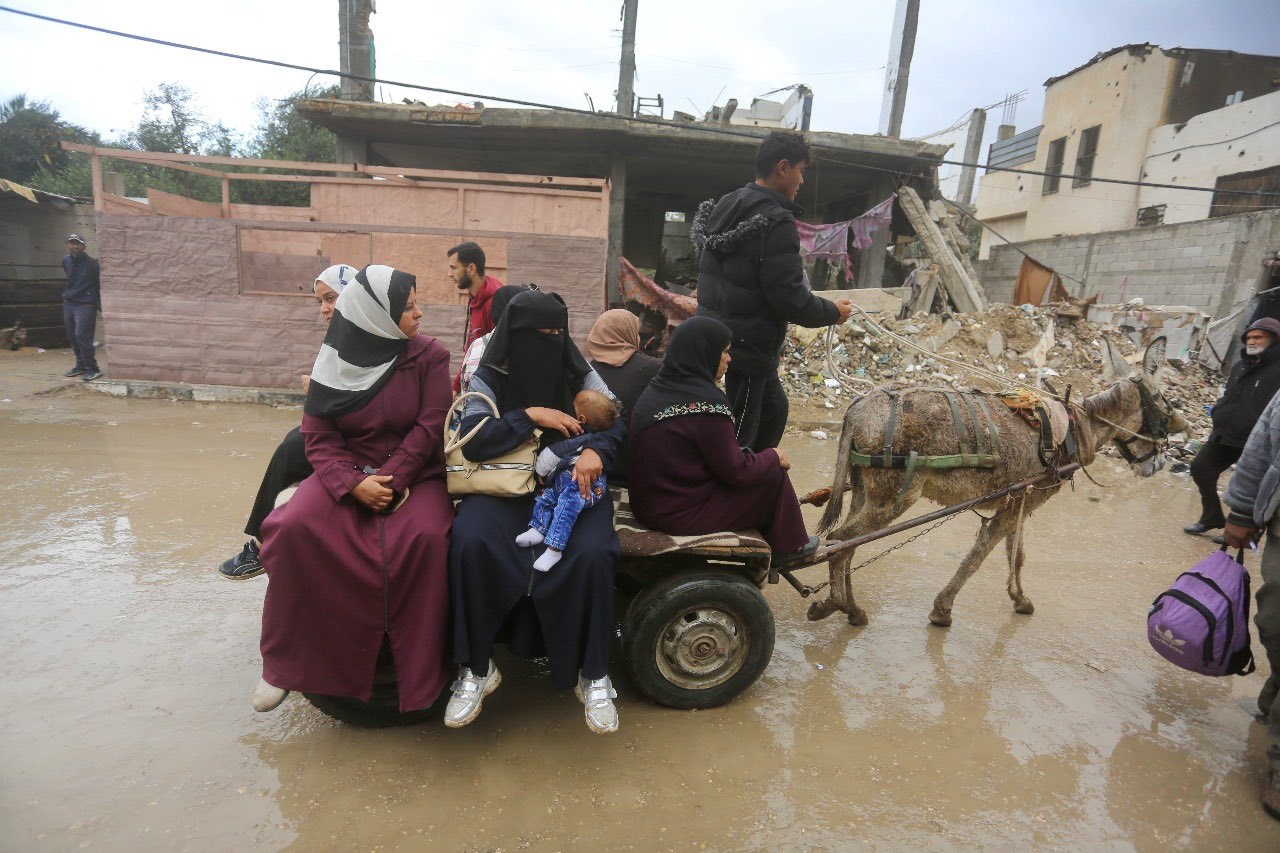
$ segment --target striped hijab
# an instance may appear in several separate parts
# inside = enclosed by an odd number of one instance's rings
[[[413,275],[382,265],[370,265],[361,270],[342,290],[335,305],[334,315],[314,365],[304,408],[305,413],[317,417],[331,418],[357,411],[369,403],[391,376],[396,360],[407,349],[408,339],[397,325],[417,281]]]

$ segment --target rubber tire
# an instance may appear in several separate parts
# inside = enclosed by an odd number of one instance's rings
[[[622,628],[622,645],[632,680],[643,694],[659,704],[678,709],[703,709],[717,707],[734,699],[758,679],[770,662],[775,642],[775,625],[772,612],[761,591],[746,579],[731,572],[709,570],[676,574],[645,589],[635,598],[625,615]],[[680,612],[694,606],[722,605],[731,608],[748,631],[749,644],[745,659],[737,672],[724,682],[705,689],[692,689],[672,683],[662,673],[655,660],[655,649],[661,634]]]
[[[385,728],[422,723],[442,716],[447,690],[432,705],[420,710],[405,712],[399,711],[399,698],[395,668],[388,642],[384,639],[378,658],[370,700],[366,702],[355,698],[320,694],[304,693],[305,698],[318,709],[327,715],[344,723],[364,728]]]

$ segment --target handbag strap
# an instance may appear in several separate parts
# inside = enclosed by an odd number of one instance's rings
[[[446,424],[450,424],[446,432],[454,437],[446,441],[445,453],[450,453],[466,444],[484,425],[490,418],[485,418],[465,435],[457,435],[461,432],[460,423],[461,419],[459,415],[459,428],[455,431],[451,424],[455,414],[468,398],[474,397],[483,400],[488,406],[495,418],[499,416],[496,405],[488,396],[475,391],[469,391],[458,396],[453,402],[446,416]]]

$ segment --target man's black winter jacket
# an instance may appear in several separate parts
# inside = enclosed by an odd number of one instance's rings
[[[62,266],[66,275],[66,280],[62,293],[62,300],[67,303],[101,307],[100,292],[100,268],[98,260],[82,252],[77,258],[68,253],[62,260]]]
[[[831,301],[815,296],[805,282],[795,218],[804,210],[783,195],[753,182],[722,197],[718,202],[701,204],[691,229],[691,240],[701,255],[697,293],[698,314],[718,319],[733,331],[731,371],[748,375],[763,375],[777,369],[788,322],[814,329],[839,322],[839,311]]]
[[[1244,354],[1231,371],[1224,393],[1214,405],[1212,415],[1213,426],[1212,437],[1229,446],[1244,447],[1253,428],[1264,410],[1280,387],[1280,342],[1272,344],[1255,358]]]

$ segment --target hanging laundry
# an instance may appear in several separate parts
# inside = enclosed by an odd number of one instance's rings
[[[850,229],[853,235],[853,245],[860,250],[865,250],[872,247],[872,234],[881,229],[889,227],[892,217],[893,206],[896,196],[890,196],[882,202],[850,222]]]
[[[855,219],[842,222],[817,225],[801,222],[797,223],[802,257],[808,262],[820,259],[844,263],[848,281],[853,282],[853,271],[849,251],[850,242],[859,250],[869,249],[872,244],[872,234],[890,224],[895,196],[891,196]]]
[[[625,258],[619,257],[618,285],[624,299],[637,301],[646,306],[663,314],[671,326],[678,325],[695,314],[697,309],[696,298],[672,292],[657,284],[642,273]]]

